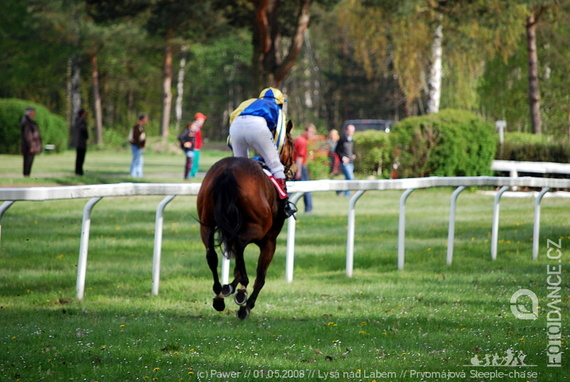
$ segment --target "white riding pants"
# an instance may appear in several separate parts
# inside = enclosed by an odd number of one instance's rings
[[[265,162],[276,179],[285,179],[284,167],[280,160],[279,154],[275,145],[271,131],[268,129],[267,124],[264,118],[249,115],[235,117],[231,125],[229,131],[234,157],[248,157],[248,149],[253,148],[265,161]]]

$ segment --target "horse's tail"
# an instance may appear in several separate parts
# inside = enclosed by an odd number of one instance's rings
[[[239,192],[239,185],[234,175],[230,169],[226,169],[223,173],[218,176],[213,183],[211,190],[214,201],[214,220],[216,224],[215,230],[217,234],[218,245],[223,246],[225,254],[229,257],[233,255],[238,239],[238,234],[243,224],[243,215],[237,203]]]

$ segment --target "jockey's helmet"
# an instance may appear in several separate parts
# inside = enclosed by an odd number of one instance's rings
[[[276,104],[281,105],[283,105],[285,101],[285,98],[282,92],[278,89],[271,87],[265,89],[260,93],[259,98],[271,98],[275,99]]]

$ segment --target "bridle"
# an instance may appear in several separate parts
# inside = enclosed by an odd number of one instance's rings
[[[293,159],[293,141],[290,133],[286,133],[286,141],[282,151],[281,157],[281,161],[284,166],[284,171],[285,175],[288,180],[294,179],[295,173],[295,165]]]

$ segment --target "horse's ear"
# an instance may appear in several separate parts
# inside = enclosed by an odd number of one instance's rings
[[[293,128],[293,123],[290,119],[287,123],[286,132],[288,134],[290,133]]]

